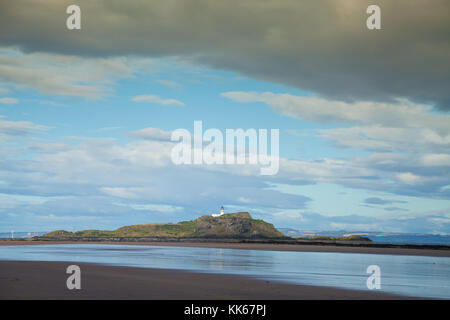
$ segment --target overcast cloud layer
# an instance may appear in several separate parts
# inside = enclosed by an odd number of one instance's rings
[[[305,1],[288,0],[266,1],[255,0],[221,1],[194,0],[136,1],[100,0],[96,1],[34,0],[7,0],[0,3],[0,41],[2,45],[17,46],[27,51],[53,52],[87,56],[113,56],[132,55],[161,56],[168,55],[222,69],[227,69],[259,79],[267,80],[299,88],[330,98],[347,101],[358,100],[391,101],[397,98],[406,98],[415,102],[433,104],[443,110],[450,110],[450,81],[448,75],[450,67],[450,45],[448,38],[450,32],[448,0],[416,0],[376,1],[382,11],[382,31],[371,31],[366,28],[366,8],[373,1],[361,0],[341,0]],[[82,7],[82,31],[70,32],[65,28],[66,6],[76,3]],[[8,77],[8,70],[0,70],[0,77]]]

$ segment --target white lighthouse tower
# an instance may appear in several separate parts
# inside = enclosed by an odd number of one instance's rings
[[[224,215],[224,208],[223,205],[220,209],[220,213],[218,214],[212,214],[213,217],[216,217]]]

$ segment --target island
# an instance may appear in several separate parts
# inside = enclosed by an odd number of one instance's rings
[[[154,223],[124,226],[114,230],[84,230],[73,232],[58,230],[50,232],[40,237],[34,237],[33,240],[58,241],[133,242],[228,242],[253,243],[261,243],[309,244],[324,244],[351,243],[355,245],[366,243],[373,243],[370,239],[357,235],[345,237],[299,237],[295,238],[287,236],[275,228],[272,224],[260,219],[254,219],[248,212],[224,213],[222,207],[220,214],[206,215],[193,220],[176,223]]]
[[[176,223],[154,223],[125,226],[112,231],[100,230],[84,230],[75,232],[71,232],[63,230],[58,230],[45,234],[42,238],[143,238],[185,238],[230,239],[258,238],[267,239],[280,239],[289,238],[279,231],[271,224],[260,219],[253,219],[248,212],[233,213],[210,216],[206,215],[193,220]]]

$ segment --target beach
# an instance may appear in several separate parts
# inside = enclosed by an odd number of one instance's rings
[[[0,299],[136,299],[169,300],[201,299],[216,300],[273,300],[328,299],[351,300],[410,299],[412,298],[371,291],[362,291],[303,285],[294,285],[254,279],[248,277],[216,274],[196,273],[176,270],[108,266],[83,263],[76,264],[81,267],[81,290],[68,290],[66,286],[66,267],[74,263],[66,262],[42,262],[0,261]]]
[[[408,297],[372,290],[343,289],[329,286],[326,282],[318,285],[306,285],[257,279],[248,275],[213,273],[202,271],[193,272],[186,268],[168,264],[161,267],[137,265],[133,264],[138,260],[126,260],[129,266],[112,266],[102,262],[89,261],[79,262],[75,259],[70,262],[64,259],[49,262],[39,261],[42,257],[40,252],[36,261],[0,261],[0,299],[159,299],[163,300],[208,299],[244,299],[251,300],[272,299],[276,300],[319,299],[342,299],[346,300],[367,299],[412,299]],[[124,245],[169,247],[214,248],[295,252],[332,252],[382,254],[404,256],[404,255],[430,257],[450,257],[450,250],[390,248],[381,248],[322,245],[305,245],[242,243],[134,242],[62,242],[18,240],[0,240],[0,246],[9,246],[66,244],[117,245]],[[66,267],[74,263],[81,267],[82,290],[68,290],[66,286]],[[120,256],[128,254],[132,247],[121,252]],[[140,253],[145,260],[149,255]],[[16,258],[9,257],[9,259],[21,260],[20,256]],[[162,257],[156,253],[155,259]]]

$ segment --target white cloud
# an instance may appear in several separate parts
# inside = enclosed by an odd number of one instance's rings
[[[417,187],[415,191],[435,193],[450,177],[449,172],[438,172],[438,167],[447,166],[450,161],[450,115],[443,113],[433,112],[429,107],[401,100],[393,104],[369,102],[359,102],[349,103],[308,96],[295,96],[287,94],[244,92],[225,92],[223,96],[238,102],[262,102],[279,112],[294,118],[319,123],[329,123],[346,126],[341,128],[319,129],[313,130],[320,138],[332,141],[339,147],[376,152],[368,157],[343,160],[333,159],[323,159],[319,162],[307,162],[291,161],[280,164],[280,172],[286,171],[297,172],[291,177],[309,177],[315,181],[333,181],[346,184],[357,184],[361,187],[380,189],[382,185],[389,189],[400,184]],[[392,183],[392,177],[396,178]]]
[[[252,212],[280,212],[275,217],[281,221],[283,215],[292,219],[301,219],[298,209],[304,209],[310,199],[298,194],[290,194],[268,188],[271,183],[279,183],[293,185],[327,182],[359,189],[382,191],[393,194],[400,194],[441,199],[448,199],[450,189],[446,188],[449,180],[448,170],[444,171],[439,167],[448,158],[444,155],[431,153],[424,157],[411,157],[406,154],[380,153],[349,159],[338,159],[296,160],[280,158],[280,172],[276,176],[260,177],[258,168],[253,169],[246,166],[175,166],[170,157],[173,143],[163,140],[168,137],[168,132],[157,128],[148,128],[132,131],[131,137],[139,139],[123,144],[113,139],[86,139],[76,145],[66,145],[55,143],[36,142],[31,134],[48,128],[29,122],[17,122],[0,119],[0,133],[29,138],[28,148],[14,151],[21,160],[0,157],[0,174],[4,183],[0,185],[0,192],[28,195],[51,196],[65,195],[73,198],[47,201],[41,205],[12,204],[11,213],[41,209],[47,213],[53,210],[72,212],[102,213],[124,212],[124,208],[110,204],[119,199],[127,205],[130,212],[170,212],[171,208],[147,206],[151,204],[162,204],[184,209],[172,211],[177,214],[206,214],[221,204],[231,207],[247,205]],[[29,151],[39,152],[30,155]],[[334,215],[331,209],[329,215]]]
[[[7,88],[4,88],[0,87],[0,94],[7,94],[11,91]]]
[[[92,139],[68,150],[36,155],[31,160],[2,162],[0,174],[7,183],[0,186],[0,192],[20,194],[40,194],[48,196],[67,195],[76,200],[64,199],[48,201],[42,204],[8,204],[8,213],[33,211],[67,213],[74,215],[107,215],[122,214],[122,224],[129,224],[133,212],[153,212],[181,214],[184,220],[190,215],[196,216],[206,214],[223,204],[232,211],[233,206],[246,205],[252,213],[277,213],[268,221],[284,223],[304,218],[302,211],[308,199],[300,195],[293,195],[266,189],[268,185],[257,173],[251,175],[236,169],[232,171],[216,170],[202,166],[174,166],[169,159],[170,150],[164,142],[137,141],[121,146],[112,141],[100,141]],[[398,184],[389,180],[394,175],[382,169],[375,169],[369,161],[362,159],[351,161],[328,159],[324,161],[295,161],[283,159],[279,174],[270,180],[290,184],[322,182],[333,182],[354,187],[395,193],[399,191],[410,192],[415,190],[418,175],[411,173],[401,173],[397,176]],[[119,200],[124,203],[119,210],[113,203]],[[433,190],[426,185],[425,191],[433,195]],[[449,229],[444,225],[440,230],[444,231]],[[152,204],[164,204],[171,207],[166,207]],[[329,216],[333,216],[333,210],[329,210]],[[91,203],[91,198],[99,198]],[[398,227],[404,231],[409,228]],[[449,183],[447,179],[441,183]]]
[[[110,131],[114,131],[123,128],[119,126],[113,126],[111,127],[104,127],[97,129],[97,131],[102,132]]]
[[[417,152],[421,153],[428,152],[450,152],[450,126],[447,131],[440,134],[432,127],[429,128],[425,127],[420,128],[414,127],[384,127],[380,125],[376,126],[358,126],[347,128],[321,129],[317,130],[320,137],[334,142],[340,146],[363,150],[380,151],[403,152]]]
[[[421,162],[426,166],[450,166],[450,155],[448,154],[426,154],[422,156]]]
[[[173,88],[179,87],[182,86],[178,83],[173,81],[167,80],[157,80],[158,82],[159,83],[165,86]]]
[[[172,213],[179,212],[183,210],[183,207],[175,206],[171,205],[157,204],[130,204],[129,206],[135,210],[146,211],[155,211],[163,213]]]
[[[5,97],[4,98],[0,98],[0,104],[17,104],[19,100],[15,98]]]
[[[247,204],[252,202],[252,200],[244,197],[239,197],[238,200],[238,202],[244,203],[248,203]]]
[[[100,191],[106,194],[116,197],[128,199],[136,199],[140,197],[140,193],[142,192],[142,188],[134,187],[125,188],[121,187],[104,187],[100,188]]]
[[[49,127],[32,123],[28,121],[13,121],[1,120],[5,117],[0,115],[0,141],[10,139],[10,138],[26,136],[32,134],[33,132],[40,131],[48,130]]]
[[[5,48],[0,56],[0,79],[14,85],[19,88],[33,88],[44,94],[53,94],[65,96],[71,96],[87,98],[99,98],[111,93],[110,84],[120,79],[132,76],[148,60],[136,58],[131,59],[125,58],[90,58],[66,55],[39,53],[24,53],[18,50],[10,48]]]
[[[171,105],[182,106],[186,105],[182,102],[174,99],[163,99],[156,95],[139,95],[132,98],[132,101],[137,102],[147,102],[159,104],[164,105]]]
[[[171,141],[171,131],[168,131],[162,130],[158,128],[145,128],[143,129],[137,130],[129,132],[126,133],[126,135],[132,138],[148,140],[165,141]]]
[[[421,177],[418,176],[410,172],[403,172],[405,173],[400,173],[396,174],[397,179],[407,184],[409,184],[413,185],[418,183],[421,181]]]
[[[382,103],[366,101],[358,101],[350,103],[334,100],[329,100],[313,96],[296,96],[288,94],[276,94],[269,92],[260,93],[254,92],[226,92],[221,95],[236,102],[263,102],[282,114],[298,119],[320,123],[360,124],[374,126],[380,125],[386,127],[424,127],[433,128],[440,132],[449,132],[450,115],[442,114],[432,114],[429,107],[404,100],[399,99],[396,103]]]
[[[208,196],[202,191],[196,191],[189,182],[205,178],[211,189],[218,188],[211,181],[221,181],[224,177],[237,180],[228,184],[235,189],[235,195],[232,199],[233,203],[242,203],[248,200],[259,199],[257,205],[270,200],[269,196],[262,200],[260,194],[256,196],[244,190],[239,191],[234,184],[244,178],[263,187],[266,182],[274,183],[297,184],[326,182],[367,190],[380,190],[396,194],[447,198],[450,190],[441,187],[448,185],[450,172],[439,169],[448,158],[446,154],[429,153],[423,157],[412,157],[407,154],[398,154],[390,152],[373,154],[369,156],[346,159],[325,158],[313,160],[280,159],[280,169],[277,175],[261,179],[259,167],[254,165],[229,166],[211,165],[175,166],[171,160],[172,142],[167,140],[170,132],[155,128],[146,128],[127,133],[129,137],[137,139],[123,145],[112,139],[87,139],[75,146],[61,144],[30,141],[28,148],[22,149],[1,149],[2,155],[10,153],[19,156],[18,152],[37,152],[32,161],[18,162],[13,166],[18,166],[17,171],[23,171],[22,180],[29,175],[33,179],[31,172],[36,171],[41,180],[47,181],[46,187],[52,186],[57,190],[62,189],[56,186],[61,183],[68,187],[82,185],[81,189],[88,192],[89,188],[127,188],[131,185],[145,187],[146,193],[134,195],[145,198],[175,187],[187,198],[195,195],[187,191],[198,192],[197,196]],[[0,119],[0,136],[5,137],[28,136],[32,133],[41,131],[48,128],[29,122],[17,122]],[[167,180],[167,185],[157,190],[152,184],[154,179],[163,179],[157,183]],[[125,195],[127,190],[117,189],[103,189],[107,192]],[[36,185],[37,181],[29,181],[29,185]],[[162,198],[153,199],[161,202]]]
[[[40,101],[39,104],[44,105],[49,105],[57,107],[63,107],[66,105],[59,103],[57,103],[53,101]]]
[[[331,229],[338,230],[361,230],[370,232],[371,231],[378,231],[380,230],[380,226],[375,224],[368,224],[348,223],[338,223],[332,222],[328,225],[330,225]]]
[[[41,153],[51,153],[70,150],[70,146],[66,144],[56,143],[41,143],[33,142],[28,145],[28,150],[32,152]]]

